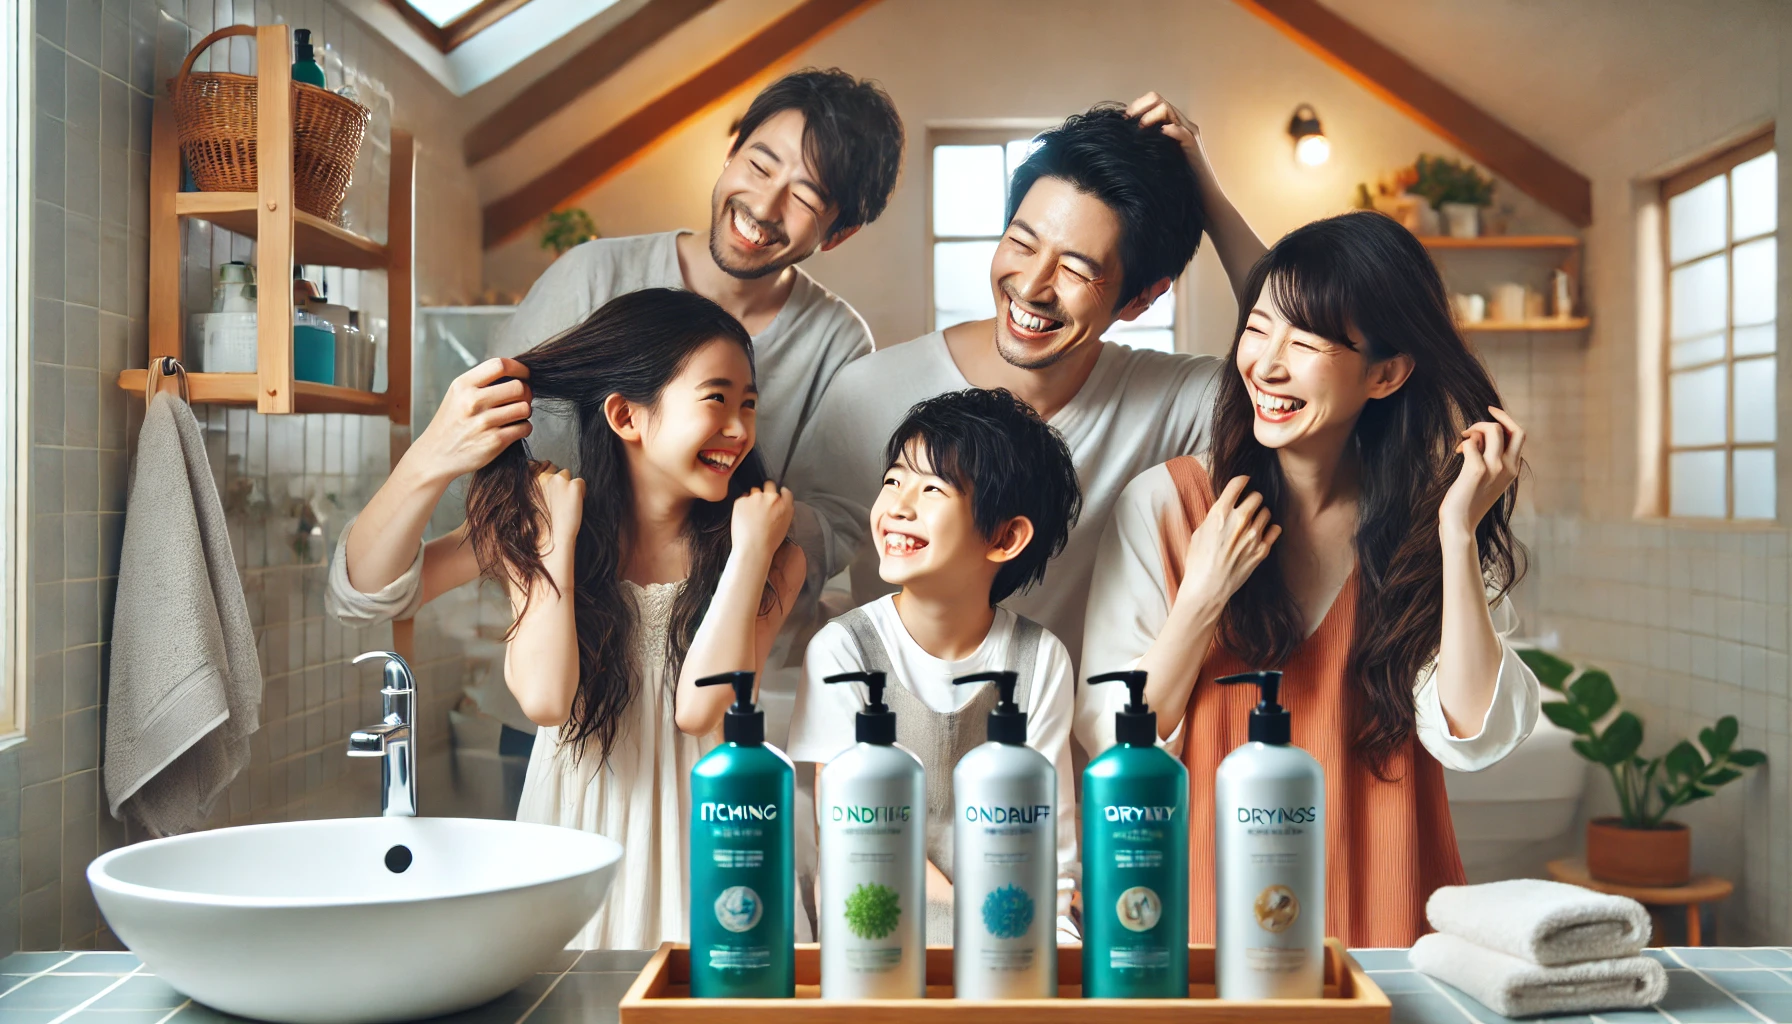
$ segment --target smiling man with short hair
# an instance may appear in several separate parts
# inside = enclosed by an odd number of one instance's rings
[[[650,287],[683,287],[712,299],[739,319],[753,337],[759,383],[765,397],[759,417],[757,447],[773,477],[781,476],[796,438],[840,367],[872,350],[869,329],[852,307],[816,282],[797,265],[818,252],[838,246],[882,213],[896,184],[904,140],[903,126],[891,100],[879,87],[837,69],[809,70],[786,75],[760,92],[744,114],[712,194],[708,238],[682,231],[593,240],[569,250],[538,279],[494,343],[492,355],[516,355],[576,325],[614,296]],[[531,445],[544,457],[569,454],[561,433],[571,427],[538,417]]]
[[[1194,125],[1154,92],[1125,107],[1100,105],[1041,135],[1009,185],[1008,222],[989,269],[997,317],[958,325],[871,354],[838,374],[794,453],[786,483],[820,514],[831,574],[868,552],[868,511],[881,481],[882,442],[914,402],[969,387],[1006,389],[1025,401],[1061,433],[1070,449],[1084,495],[1084,512],[1043,585],[1010,601],[1012,609],[1045,625],[1080,659],[1084,609],[1098,541],[1120,490],[1137,474],[1170,458],[1204,449],[1219,361],[1212,357],[1138,350],[1101,339],[1113,324],[1141,315],[1187,267],[1205,231],[1235,286],[1265,249],[1220,190]],[[869,559],[854,568],[854,604],[863,604],[886,591]]]

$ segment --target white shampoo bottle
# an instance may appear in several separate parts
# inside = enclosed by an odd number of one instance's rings
[[[1219,678],[1217,683],[1258,685],[1261,699],[1249,716],[1249,741],[1235,749],[1218,766],[1215,785],[1215,879],[1217,996],[1222,999],[1245,1000],[1321,998],[1323,991],[1325,896],[1324,776],[1321,766],[1308,752],[1291,744],[1291,716],[1278,702],[1281,672],[1263,671]]]
[[[916,999],[925,997],[925,864],[926,797],[923,765],[912,753],[896,745],[895,716],[883,701],[885,673],[872,671],[836,674],[825,679],[828,684],[863,682],[868,690],[867,708],[856,716],[856,743],[830,761],[820,775],[820,913],[821,995],[823,999]]]

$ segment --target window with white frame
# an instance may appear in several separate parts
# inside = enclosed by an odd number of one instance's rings
[[[1776,295],[1777,163],[1770,131],[1663,181],[1666,318],[1665,508],[1670,516],[1738,520],[1770,520],[1776,516]]]
[[[0,544],[0,584],[4,585],[6,615],[0,618],[0,741],[19,736],[25,723],[24,706],[26,611],[28,604],[24,599],[25,497],[20,468],[29,464],[30,431],[22,384],[29,379],[28,315],[30,308],[29,214],[31,97],[30,60],[31,19],[34,5],[8,3],[0,20],[0,146],[5,148],[0,160],[0,414],[7,426],[0,449],[0,490],[5,496],[0,508],[0,526],[7,540]]]
[[[931,259],[931,325],[936,331],[960,322],[992,318],[996,313],[990,282],[990,263],[1006,227],[1006,193],[1011,175],[1029,153],[1038,128],[936,130],[930,133],[931,208],[928,224]],[[1138,319],[1115,322],[1103,337],[1132,347],[1172,351],[1175,346],[1175,288],[1169,289]]]

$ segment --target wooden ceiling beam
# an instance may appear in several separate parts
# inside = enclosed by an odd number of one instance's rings
[[[1314,0],[1236,0],[1243,6],[1342,73],[1581,228],[1592,223],[1591,187],[1588,179],[1368,34]]]
[[[581,95],[606,80],[633,58],[712,5],[718,0],[651,0],[472,127],[462,144],[467,163],[476,164],[491,157]]]
[[[781,60],[809,44],[877,0],[807,0],[688,79],[663,94],[516,191],[486,205],[483,210],[483,245],[488,249],[509,240],[559,204],[612,176],[653,145]]]

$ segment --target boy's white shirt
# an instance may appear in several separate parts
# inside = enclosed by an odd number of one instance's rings
[[[1074,713],[1074,675],[1067,649],[1050,631],[1042,631],[1033,678],[1027,687],[1028,745],[1053,762],[1058,775],[1057,827],[1060,933],[1067,928],[1068,894],[1076,890],[1079,873],[1074,775],[1069,743]],[[855,715],[866,707],[867,693],[861,684],[824,684],[826,676],[865,669],[847,629],[836,621],[822,626],[808,645],[790,729],[787,753],[793,760],[825,764],[855,743]],[[962,707],[973,698],[979,687],[953,685],[953,677],[1005,668],[1017,621],[1016,614],[999,606],[989,632],[977,650],[965,659],[950,661],[931,656],[910,636],[896,609],[893,596],[885,596],[862,606],[885,648],[892,674],[886,685],[900,685],[935,711],[946,713]]]

